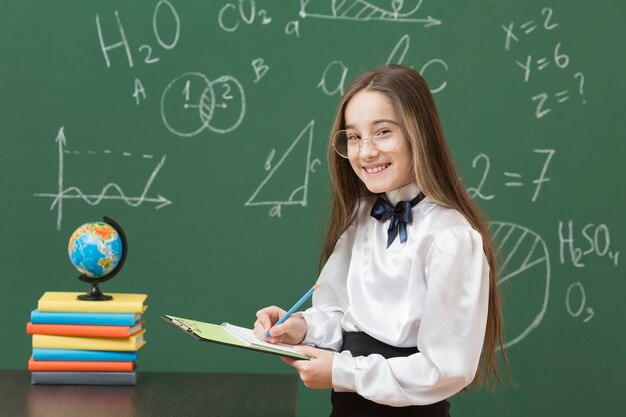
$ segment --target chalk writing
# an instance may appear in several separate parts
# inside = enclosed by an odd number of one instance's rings
[[[399,64],[404,64],[405,57],[410,47],[410,39],[408,34],[404,34],[401,38],[391,52],[386,62],[388,64],[392,63]],[[448,66],[446,62],[440,59],[436,58],[428,61],[421,67],[419,71],[422,76],[425,76],[426,70],[431,66],[437,64],[444,68],[447,73],[448,69]],[[430,89],[433,94],[435,94],[441,91],[446,87],[447,83],[446,80],[437,86],[430,85]]]
[[[586,267],[582,260],[585,256],[595,256],[601,258],[607,257],[614,266],[618,267],[620,251],[611,248],[611,244],[609,228],[604,224],[588,223],[580,229],[580,233],[586,243],[586,247],[579,247],[576,243],[576,236],[574,232],[574,224],[572,220],[567,220],[567,230],[563,231],[563,222],[559,221],[558,229],[559,247],[559,256],[561,264],[566,264],[566,248],[568,261],[574,266],[578,268]]]
[[[291,21],[286,24],[285,27],[285,34],[290,35],[295,35],[296,37],[300,37],[299,26],[299,22],[300,21],[296,20],[295,21]]]
[[[136,197],[126,195],[123,190],[118,184],[111,182],[105,185],[99,194],[84,194],[78,187],[72,186],[66,188],[64,184],[64,154],[66,154],[66,148],[67,142],[64,131],[64,127],[60,127],[55,141],[58,146],[58,187],[56,193],[35,193],[34,197],[53,198],[50,210],[57,208],[57,230],[60,230],[63,214],[63,201],[66,199],[81,199],[86,203],[93,206],[98,204],[103,200],[121,200],[131,207],[137,207],[144,203],[152,203],[156,204],[156,210],[171,204],[172,202],[159,194],[155,197],[148,197],[147,195],[157,175],[165,163],[166,155],[163,156],[151,173],[147,181],[141,194]],[[95,151],[89,150],[87,155],[96,155]],[[133,156],[131,153],[124,152],[123,155],[127,157]],[[116,194],[109,195],[108,193],[111,189],[116,191]],[[109,150],[104,152],[105,156],[113,153]],[[149,159],[153,157],[150,155],[143,155],[144,158]],[[78,155],[81,153],[77,151],[71,154]]]
[[[316,88],[321,88],[324,94],[331,96],[334,95],[342,95],[345,90],[345,86],[349,68],[341,60],[332,60],[326,67],[323,72],[321,79]],[[410,47],[410,39],[408,34],[404,34],[393,48],[387,59],[386,63],[407,64],[403,63]],[[419,71],[421,75],[425,76],[431,66],[441,66],[447,73],[449,65],[443,60],[438,58],[434,58],[423,64]],[[444,81],[440,84],[435,86],[431,86],[431,92],[435,94],[445,89],[448,81]]]
[[[512,223],[493,221],[489,225],[489,231],[492,238],[497,244],[498,252],[498,258],[502,259],[497,274],[499,286],[509,282],[513,296],[504,303],[506,313],[507,309],[516,312],[517,317],[516,321],[507,321],[507,325],[504,349],[512,346],[521,341],[540,325],[547,309],[549,298],[551,273],[549,255],[545,241],[538,234],[527,228]],[[522,296],[515,296],[515,294],[525,294]]]
[[[246,107],[245,95],[243,87],[237,79],[228,75],[221,76],[211,81],[203,74],[196,72],[187,72],[177,77],[167,85],[161,97],[161,114],[163,123],[170,132],[182,137],[192,137],[207,129],[219,134],[227,133],[237,128],[241,123],[245,115]]]
[[[496,196],[484,190],[488,177],[490,173],[491,165],[489,157],[485,154],[481,153],[474,158],[472,162],[472,168],[476,168],[480,165],[482,172],[478,186],[474,187],[468,187],[467,192],[473,198],[477,198],[485,200],[491,200]],[[534,202],[537,200],[543,184],[550,181],[550,178],[546,177],[547,171],[550,163],[555,153],[555,149],[534,149],[533,152],[546,155],[542,168],[537,178],[533,179],[531,182],[534,186],[534,191],[531,197],[531,201]],[[503,174],[505,180],[503,185],[508,188],[515,187],[524,187],[523,176],[520,172],[504,171]]]
[[[154,36],[158,44],[163,48],[167,50],[172,49],[177,45],[180,35],[180,19],[173,5],[168,0],[161,0],[156,4],[153,14],[152,23]],[[129,67],[134,67],[134,62],[131,47],[118,12],[116,9],[114,12],[115,20],[119,34],[119,41],[110,43],[105,37],[103,33],[100,15],[96,14],[96,27],[101,50],[104,57],[107,68],[112,67],[110,52],[118,48],[123,48],[126,56]],[[160,11],[165,9],[170,15],[175,24],[174,34],[171,40],[167,41],[161,33],[157,22]],[[145,54],[144,63],[149,64],[153,64],[159,61],[158,57],[153,56],[153,49],[151,45],[147,44],[143,44],[138,47],[138,51]]]
[[[275,149],[271,150],[264,162],[264,168],[268,173],[244,205],[247,206],[271,206],[269,213],[270,217],[281,217],[282,207],[286,205],[300,205],[304,207],[307,205],[309,176],[310,172],[315,172],[315,166],[322,162],[318,159],[312,159],[312,144],[315,121],[311,120],[283,154],[277,162],[273,165],[273,160],[276,153]],[[275,174],[283,165],[288,157],[291,158],[300,158],[304,163],[304,170],[302,180],[295,189],[282,193],[286,197],[280,198],[265,198],[261,193]],[[302,141],[302,145],[299,148],[305,147],[300,156],[291,154]],[[300,181],[299,176],[295,176],[296,181]],[[306,158],[301,158],[303,154]]]
[[[138,105],[140,104],[140,95],[143,100],[147,98],[146,94],[145,89],[141,81],[137,78],[136,78],[134,83],[135,87],[134,91],[132,96],[135,98],[137,106]]]
[[[595,313],[592,307],[586,307],[586,294],[583,285],[579,282],[575,282],[568,287],[565,298],[566,308],[567,312],[573,317],[580,317],[584,310],[586,316],[583,320],[584,324],[588,322],[592,319]],[[572,308],[573,301],[574,295],[577,291],[580,299],[577,308]]]
[[[255,0],[239,0],[237,7],[232,3],[228,3],[222,7],[218,15],[218,24],[224,31],[231,32],[236,31],[240,23],[242,22],[248,25],[253,24],[259,17],[261,25],[267,25],[271,23],[272,19],[266,10],[260,9],[257,13]]]
[[[514,62],[522,71],[524,83],[529,83],[532,77],[539,76],[539,73],[552,67],[558,70],[565,70],[570,64],[571,60],[569,55],[565,52],[561,42],[557,42],[552,50],[551,55],[545,56],[534,56],[528,53],[523,59],[515,59]],[[537,91],[531,95],[531,99],[535,106],[534,114],[537,119],[541,119],[550,113],[554,107],[569,100],[572,95],[569,88],[550,91]],[[521,24],[517,27],[514,22],[501,26],[505,34],[504,45],[505,51],[511,50],[514,43],[519,43],[522,36],[528,36],[538,28],[538,24],[533,19]],[[541,10],[541,14],[544,18],[541,26],[546,31],[552,31],[560,25],[552,20],[554,12],[551,8],[546,7]],[[583,104],[587,103],[583,96],[584,73],[576,72],[572,78],[580,80],[577,91]]]
[[[478,187],[471,187],[467,188],[468,194],[473,198],[477,197],[486,200],[490,200],[494,198],[494,195],[492,194],[487,195],[483,194],[482,190],[485,184],[490,168],[490,162],[489,158],[486,154],[480,153],[482,154],[477,155],[472,162],[472,168],[476,168],[480,160],[484,161],[484,169]]]
[[[502,25],[502,29],[506,32],[505,41],[505,50],[509,50],[512,41],[519,42],[519,37],[515,35],[515,22],[510,22],[508,26]],[[541,15],[545,15],[542,27],[547,31],[553,30],[560,25],[551,21],[553,14],[553,10],[548,7],[541,9]],[[525,36],[533,32],[537,27],[537,25],[534,20],[530,20],[520,25],[520,30],[521,28]]]
[[[423,24],[424,27],[428,27],[441,25],[442,21],[429,16],[425,18],[416,16],[422,4],[423,0],[419,0],[415,6],[411,7],[404,7],[404,0],[395,0],[391,2],[391,8],[387,8],[376,5],[372,2],[361,0],[331,0],[311,2],[310,0],[300,0],[300,10],[299,15],[303,18],[313,18],[339,20],[362,21],[375,21],[415,23]]]
[[[270,67],[266,64],[265,63],[263,58],[257,58],[252,61],[251,66],[252,66],[255,73],[255,78],[254,82],[255,84],[259,82],[265,75],[269,69]]]

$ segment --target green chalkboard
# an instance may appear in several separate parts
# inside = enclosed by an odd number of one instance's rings
[[[452,398],[454,416],[590,416],[600,404],[606,415],[618,415],[626,409],[626,398],[621,391],[626,370],[626,337],[618,320],[626,315],[624,180],[626,86],[624,49],[626,5],[623,1],[485,1],[297,0],[277,2],[261,0],[95,2],[4,0],[0,20],[0,126],[2,130],[0,230],[0,368],[25,369],[31,345],[24,325],[43,292],[87,289],[66,257],[70,232],[83,223],[110,216],[124,228],[130,245],[126,265],[116,278],[102,285],[103,291],[148,293],[146,346],[141,350],[139,371],[293,372],[275,358],[194,343],[157,320],[162,313],[252,326],[255,310],[270,303],[287,307],[316,281],[320,244],[328,207],[326,139],[342,90],[362,70],[389,62],[402,63],[421,71],[433,90],[451,148],[469,192],[489,216],[502,263],[499,273],[505,318],[505,342],[515,385],[464,392]],[[323,415],[329,411],[328,391],[311,391],[300,385],[298,415]]]

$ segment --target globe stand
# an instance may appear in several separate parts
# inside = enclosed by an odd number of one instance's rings
[[[99,278],[94,278],[90,277],[85,274],[81,274],[78,279],[84,282],[90,283],[92,286],[90,291],[86,294],[78,295],[76,299],[86,301],[104,301],[113,300],[112,296],[103,294],[98,287],[98,284],[109,280],[115,276],[121,269],[125,262],[127,251],[127,243],[125,235],[120,226],[113,220],[107,217],[103,217],[104,222],[113,227],[117,232],[122,242],[122,253],[120,261],[116,267],[107,275]]]
[[[77,296],[77,299],[87,301],[103,301],[112,300],[113,298],[112,296],[103,294],[98,287],[98,283],[96,282],[91,282],[92,280],[90,279],[84,279],[80,278],[84,275],[82,275],[78,278],[84,281],[92,283],[92,287],[88,294],[85,294]]]

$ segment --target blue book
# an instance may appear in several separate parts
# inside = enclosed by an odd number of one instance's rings
[[[47,361],[45,360],[64,361],[129,361],[136,362],[138,358],[137,352],[111,351],[78,350],[66,349],[53,349],[33,348],[33,359]]]
[[[127,313],[81,313],[59,312],[40,312],[37,308],[31,312],[30,321],[35,324],[66,324],[89,325],[109,325],[134,326],[141,318],[141,314]]]

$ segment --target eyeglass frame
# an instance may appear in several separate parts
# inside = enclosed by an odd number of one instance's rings
[[[357,141],[359,145],[359,153],[362,145],[365,141],[369,141],[377,150],[382,150],[377,146],[375,138],[376,134],[366,138],[360,138],[352,139]],[[332,142],[332,146],[336,153],[341,157],[345,159],[349,159],[349,156],[345,156],[339,152],[336,145],[336,141],[337,135],[341,132],[349,132],[349,129],[340,129],[333,135]],[[396,129],[388,129],[394,134],[398,136],[403,132],[399,125]],[[351,135],[345,135],[349,138]],[[392,123],[397,125],[397,123],[393,122]],[[352,136],[357,136],[353,134]],[[350,139],[346,140],[350,141]]]

